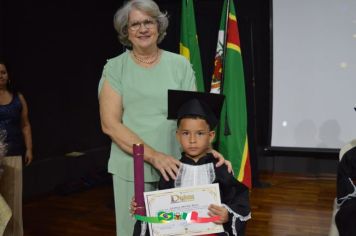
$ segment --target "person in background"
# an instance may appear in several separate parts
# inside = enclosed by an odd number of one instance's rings
[[[5,200],[0,193],[0,236],[2,236],[9,221],[12,215],[11,210]],[[6,139],[5,131],[1,130],[0,131],[0,181],[4,170],[3,169],[1,163],[1,158],[5,156],[6,152],[6,144],[4,143],[5,137]]]
[[[11,209],[13,216],[7,226],[4,233],[5,236],[23,236],[22,208],[22,168],[23,158],[26,165],[29,165],[32,161],[33,157],[32,150],[32,143],[31,128],[28,116],[28,109],[26,101],[23,95],[15,90],[12,85],[5,61],[0,60],[0,130],[4,131],[6,136],[4,142],[6,145],[6,155],[0,159],[1,165],[3,169],[3,174],[0,180],[0,192]]]
[[[338,210],[335,216],[335,222],[338,230],[339,236],[347,236],[356,235],[356,226],[355,222],[356,216],[356,148],[355,146],[350,149],[344,153],[338,165],[337,172],[337,200]]]
[[[114,25],[119,37],[120,42],[129,49],[120,55],[108,60],[104,67],[98,90],[101,124],[103,132],[111,138],[112,142],[108,170],[113,176],[117,235],[128,236],[132,234],[135,221],[130,216],[128,206],[134,193],[132,146],[138,143],[144,143],[144,157],[145,163],[144,167],[145,191],[156,190],[160,174],[167,180],[176,176],[180,163],[176,158],[180,152],[178,144],[174,137],[175,131],[175,122],[167,120],[167,89],[186,90],[196,90],[194,73],[190,64],[183,56],[160,49],[158,45],[165,37],[168,24],[167,14],[162,13],[156,3],[151,0],[132,0],[126,2],[116,13],[114,17]],[[231,163],[225,161],[221,155],[215,152],[215,156],[220,160],[219,165],[226,163],[231,170]]]

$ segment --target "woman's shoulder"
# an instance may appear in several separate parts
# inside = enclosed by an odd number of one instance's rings
[[[128,54],[129,56],[129,51],[126,51],[114,57],[110,58],[109,57],[106,61],[106,65],[112,66],[115,65],[115,66],[119,64],[122,64],[123,61],[127,60]]]
[[[21,92],[17,91],[16,93],[13,93],[13,97],[16,98],[20,98],[20,99],[24,98],[24,96]]]
[[[25,98],[23,94],[19,92],[18,91],[15,95],[14,93],[14,100],[13,98],[14,103],[18,104],[23,107],[28,105],[27,104],[27,103]]]
[[[21,92],[15,91],[17,92],[13,92],[10,94],[11,98],[11,103],[18,102],[23,101],[21,100],[25,100],[24,96]]]
[[[25,101],[26,100],[24,95],[20,92],[15,92],[17,93],[14,93],[13,97],[14,95],[14,99],[19,99],[21,101]]]
[[[179,54],[164,50],[163,49],[163,54],[166,59],[167,60],[168,60],[173,63],[189,64],[189,61],[183,56]]]

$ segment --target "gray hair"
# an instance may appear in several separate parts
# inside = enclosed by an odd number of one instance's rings
[[[166,12],[164,13],[161,12],[157,4],[152,0],[130,0],[123,5],[120,9],[118,9],[114,16],[114,26],[118,34],[119,41],[125,46],[131,47],[132,45],[128,38],[128,23],[129,15],[132,9],[136,9],[146,13],[156,20],[158,25],[158,38],[157,43],[160,43],[164,38],[166,34],[166,30],[168,26],[168,17]]]

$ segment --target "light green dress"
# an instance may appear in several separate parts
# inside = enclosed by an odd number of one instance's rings
[[[195,78],[194,73],[190,64],[183,56],[166,51],[162,51],[160,62],[151,68],[144,68],[136,64],[131,57],[128,51],[116,57],[108,60],[104,68],[101,80],[99,84],[99,93],[105,79],[109,82],[110,86],[122,97],[123,105],[123,115],[122,120],[123,124],[135,133],[147,144],[156,150],[175,157],[180,157],[180,149],[175,137],[176,125],[176,121],[171,120],[167,120],[167,93],[168,89],[182,90],[195,90]],[[120,236],[132,235],[134,221],[133,221],[128,213],[128,209],[134,190],[133,182],[134,178],[133,167],[133,157],[124,152],[114,143],[112,143],[108,169],[113,174],[117,227],[117,231]],[[152,182],[146,186],[146,191],[154,189],[156,183],[159,179],[159,173],[154,167],[145,162],[144,170],[145,182]],[[122,232],[123,228],[128,229]]]

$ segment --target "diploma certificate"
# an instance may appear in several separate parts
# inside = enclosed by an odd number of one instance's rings
[[[208,212],[208,206],[211,204],[215,204],[220,205],[221,203],[219,188],[219,184],[211,184],[207,185],[202,185],[189,187],[175,188],[149,192],[145,192],[144,195],[146,207],[146,216],[157,217],[160,211],[171,215],[170,219],[164,223],[149,223],[150,236],[187,236],[209,234],[224,232],[222,225],[219,225],[212,222],[204,223],[198,223],[190,221],[191,214],[188,213],[194,212],[198,213],[198,217],[209,217]]]

